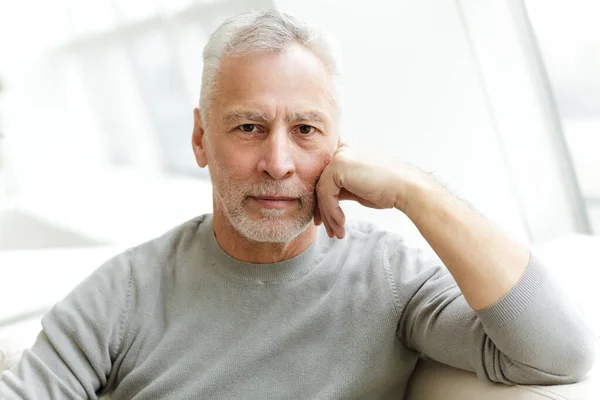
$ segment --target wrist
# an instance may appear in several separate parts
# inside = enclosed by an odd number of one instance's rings
[[[435,202],[441,193],[441,187],[432,176],[416,168],[411,166],[411,172],[408,179],[405,178],[403,184],[399,185],[399,190],[396,198],[395,207],[406,215],[414,222],[418,220],[420,215],[425,212],[432,202]]]

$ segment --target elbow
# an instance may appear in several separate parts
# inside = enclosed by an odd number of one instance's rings
[[[554,366],[550,369],[551,373],[548,377],[548,382],[543,383],[548,385],[565,384],[570,384],[580,382],[586,377],[593,367],[597,357],[597,345],[598,341],[591,332],[586,332],[585,334],[572,336],[570,342],[565,344],[561,351],[556,356]]]
[[[538,357],[525,361],[518,361],[512,360],[510,367],[503,378],[512,384],[533,385],[559,385],[576,383],[584,380],[596,362],[598,340],[591,333],[582,335],[571,335],[569,342],[554,346],[538,353]]]
[[[573,342],[570,348],[571,354],[560,368],[563,376],[569,377],[570,383],[575,383],[583,380],[591,370],[596,362],[598,349],[597,350],[598,340],[590,333],[584,339],[577,342]]]

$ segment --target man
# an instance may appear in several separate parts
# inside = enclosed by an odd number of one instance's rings
[[[200,108],[194,110],[193,150],[199,167],[209,167],[213,188],[213,214],[201,216],[108,261],[42,318],[43,329],[32,349],[25,352],[19,364],[0,379],[2,399],[94,398],[108,392],[112,399],[284,399],[401,398],[420,354],[476,373],[481,379],[510,384],[561,384],[581,380],[593,363],[594,336],[537,259],[523,245],[510,238],[419,170],[392,160],[384,160],[340,143],[338,66],[328,41],[317,31],[282,13],[247,13],[226,21],[211,37],[204,51],[204,66]],[[338,203],[349,199],[374,208],[396,208],[411,218],[448,270],[405,246],[399,237],[367,224],[348,224]]]

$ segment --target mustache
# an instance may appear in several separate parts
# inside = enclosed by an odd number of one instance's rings
[[[313,184],[303,184],[300,182],[291,183],[279,181],[265,181],[260,183],[248,184],[244,184],[242,190],[248,196],[255,197],[273,195],[288,197],[295,197],[300,198],[314,195],[316,187],[316,182]]]

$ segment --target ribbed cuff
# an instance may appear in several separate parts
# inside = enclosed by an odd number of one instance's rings
[[[547,277],[547,273],[542,266],[539,260],[532,254],[528,265],[523,275],[517,284],[502,298],[488,308],[475,312],[485,325],[496,328],[502,327],[519,315],[534,300]]]

